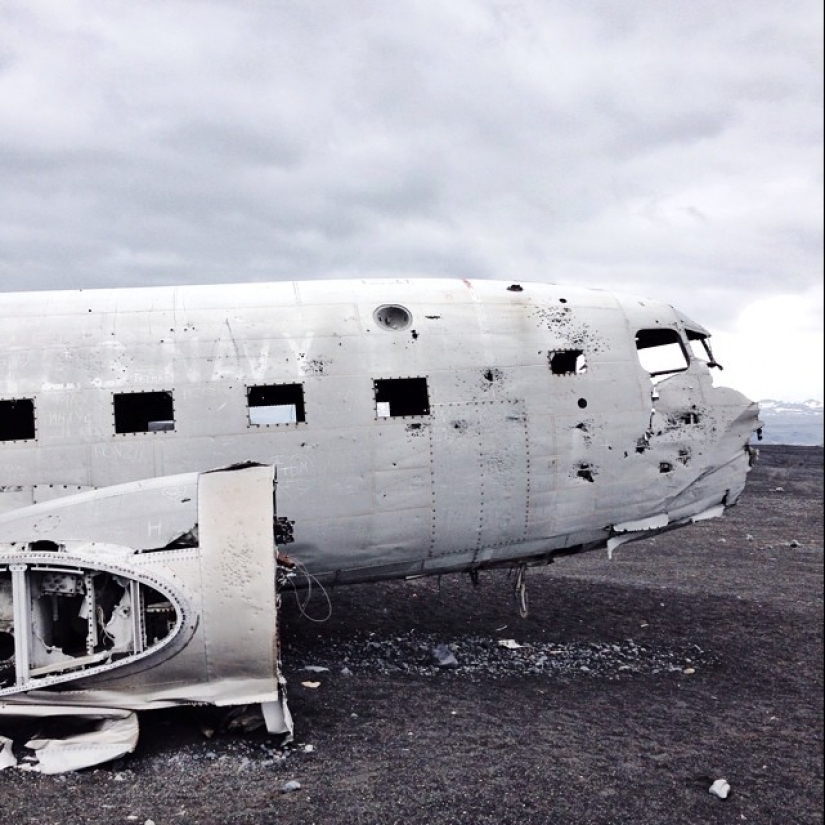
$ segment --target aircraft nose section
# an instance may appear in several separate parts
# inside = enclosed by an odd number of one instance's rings
[[[761,441],[761,431],[764,423],[759,419],[759,404],[751,400],[741,393],[735,390],[727,390],[729,397],[725,406],[733,413],[727,430],[732,434],[744,438],[747,444],[754,432]]]
[[[667,422],[683,422],[681,427],[677,424],[685,453],[695,476],[685,489],[681,490],[670,503],[669,513],[683,515],[698,507],[734,504],[743,491],[748,473],[754,462],[755,450],[750,444],[754,432],[758,435],[762,426],[758,405],[739,391],[725,387],[713,387],[704,375],[680,376],[663,381],[659,386],[657,410],[664,418],[663,437],[668,436]]]
[[[714,446],[715,457],[712,463],[716,465],[714,473],[724,475],[726,479],[727,494],[724,503],[729,506],[736,502],[744,488],[747,475],[753,465],[757,451],[750,445],[754,432],[760,440],[763,423],[759,417],[759,405],[740,392],[729,388],[714,388],[711,396],[712,408],[717,427],[717,442]]]

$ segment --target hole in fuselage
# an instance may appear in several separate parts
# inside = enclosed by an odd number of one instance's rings
[[[0,662],[9,660],[14,656],[15,648],[14,635],[7,631],[0,631]]]

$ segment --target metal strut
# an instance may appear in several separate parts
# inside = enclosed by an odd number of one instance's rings
[[[527,565],[523,564],[519,566],[514,587],[514,594],[518,604],[519,614],[522,619],[527,619],[529,612],[526,584]]]

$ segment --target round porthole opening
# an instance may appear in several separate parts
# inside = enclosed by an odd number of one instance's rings
[[[412,322],[412,315],[407,309],[399,305],[382,305],[375,310],[373,314],[374,319],[378,326],[384,329],[395,331],[403,330],[410,326]]]

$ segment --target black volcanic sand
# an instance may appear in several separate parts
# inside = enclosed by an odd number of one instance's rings
[[[506,572],[482,574],[476,588],[466,575],[346,588],[332,592],[332,617],[320,624],[327,605],[317,590],[302,613],[293,594],[286,594],[283,613],[284,663],[296,732],[295,743],[283,750],[264,731],[203,733],[220,722],[208,708],[143,713],[137,753],[108,766],[53,778],[9,769],[0,773],[0,823],[9,823],[331,823],[822,823],[823,812],[823,449],[765,446],[744,495],[727,516],[618,548],[611,561],[603,550],[568,558],[528,574],[529,618],[520,619]],[[437,667],[431,649],[445,644],[459,667]],[[732,790],[724,801],[707,792],[716,778],[726,778]],[[298,791],[282,791],[289,779],[301,783]],[[3,722],[3,731],[26,735]]]

